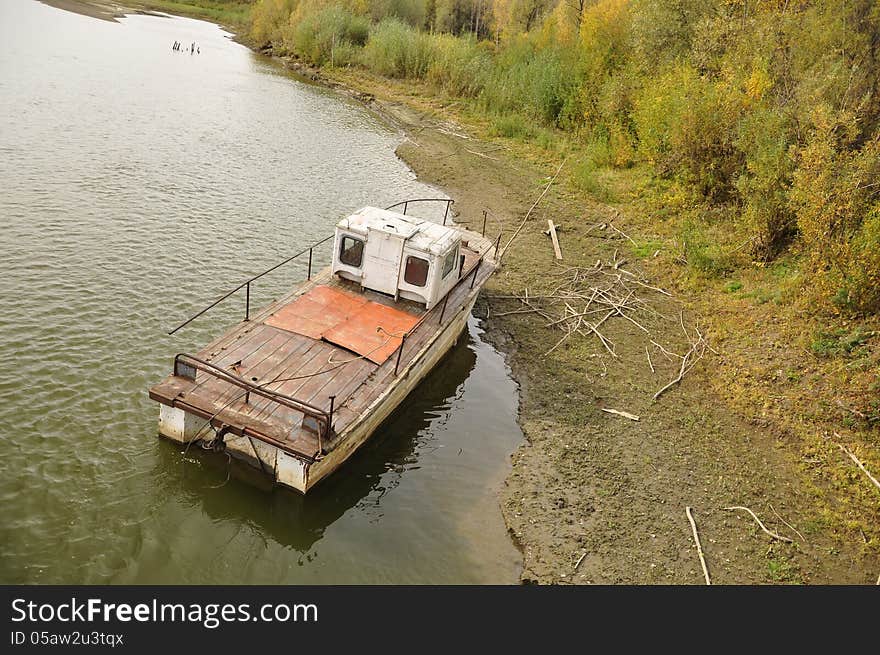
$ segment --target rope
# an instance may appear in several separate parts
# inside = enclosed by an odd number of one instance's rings
[[[340,368],[354,361],[366,358],[378,350],[384,347],[396,336],[386,331],[380,326],[376,329],[390,336],[383,343],[366,353],[337,363],[329,368],[317,372],[284,378],[277,377],[267,382],[255,386],[256,389],[263,389],[269,385],[313,377],[324,374]],[[202,449],[215,449],[214,444],[220,436],[218,430],[211,424],[221,413],[244,396],[255,389],[249,388],[234,396],[203,423],[195,433],[196,437],[209,426],[215,433],[215,438],[208,442],[203,442]],[[192,443],[199,439],[195,438],[187,444],[182,454],[185,458]],[[333,353],[327,359],[328,363],[332,363]]]

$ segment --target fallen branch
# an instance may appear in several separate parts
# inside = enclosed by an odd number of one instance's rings
[[[578,568],[587,554],[587,551],[584,551],[584,552],[577,561],[574,567],[574,571],[577,571]]]
[[[640,417],[631,413],[614,409],[608,408],[601,408],[601,411],[611,414],[618,415],[629,419],[633,421],[639,421]]]
[[[499,264],[512,243],[525,225],[533,211],[544,197],[558,176],[567,159],[567,156],[560,164],[552,178],[548,182],[543,191],[527,212],[524,218],[504,247],[498,257],[498,262]]]
[[[777,517],[783,523],[788,527],[801,538],[806,545],[807,541],[806,538],[792,525],[787,522],[775,509],[771,504],[769,507]]]
[[[471,154],[485,158],[494,161],[499,161],[497,158],[491,157],[485,154],[471,150],[467,149],[465,149],[465,151]]]
[[[645,346],[645,350],[650,369],[652,373],[656,372],[652,362],[651,359],[649,350],[647,346]]]
[[[869,472],[861,461],[847,448],[838,442],[838,447],[846,454],[850,457],[850,458],[864,473],[879,490],[880,488],[880,482]],[[834,433],[836,437],[840,438],[840,434]]]
[[[696,524],[692,515],[691,509],[688,505],[686,508],[686,514],[692,528],[693,536],[704,575],[706,583],[706,585],[711,585],[711,582],[706,563],[699,538]]]
[[[515,310],[504,312],[498,313],[494,316],[499,317],[506,316],[514,314],[533,313],[537,313],[538,310],[531,308],[526,309]]]
[[[663,393],[676,384],[680,383],[686,371],[688,359],[691,351],[689,351],[682,359],[680,369],[677,377],[655,393],[652,400],[657,400]]]
[[[616,232],[624,237],[628,240],[635,246],[637,247],[637,244],[626,234],[620,230],[615,226],[611,223],[609,221],[608,225]]]
[[[735,506],[731,507],[722,508],[726,511],[742,510],[748,512],[754,519],[762,530],[772,538],[789,543],[795,543],[792,539],[779,535],[767,529],[755,513],[747,507],[741,506]]]
[[[678,375],[666,385],[654,394],[653,399],[656,400],[666,391],[673,386],[680,383],[686,373],[695,365],[698,360],[702,358],[704,351],[708,347],[702,334],[695,328],[697,335],[697,339],[692,342],[690,350],[681,358],[681,363]],[[682,319],[682,327],[686,335],[690,338],[685,328]],[[652,341],[655,345],[659,345]]]

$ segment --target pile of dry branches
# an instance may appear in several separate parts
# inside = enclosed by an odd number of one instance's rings
[[[546,320],[546,326],[559,330],[562,335],[544,355],[548,355],[568,340],[576,337],[595,338],[612,358],[620,359],[608,327],[614,319],[627,321],[646,335],[645,352],[650,370],[656,371],[650,355],[653,349],[671,362],[677,363],[677,375],[654,394],[654,400],[681,380],[686,373],[702,358],[709,345],[698,329],[685,327],[682,311],[675,320],[663,314],[655,305],[660,296],[672,297],[670,293],[647,282],[644,277],[623,268],[626,263],[615,251],[612,262],[598,261],[591,267],[568,266],[560,268],[558,273],[550,278],[547,290],[532,296],[527,288],[522,295],[492,296],[497,299],[519,300],[521,308],[493,314],[499,316],[515,314],[535,314]],[[678,354],[658,343],[648,326],[658,320],[667,321],[678,320],[689,347],[685,354]]]

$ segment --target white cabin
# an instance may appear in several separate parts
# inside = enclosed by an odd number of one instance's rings
[[[461,235],[457,229],[392,211],[369,207],[365,207],[340,221],[336,227],[332,267],[333,274],[358,283],[364,288],[426,304],[426,309],[431,309],[458,281],[461,271],[460,251]]]

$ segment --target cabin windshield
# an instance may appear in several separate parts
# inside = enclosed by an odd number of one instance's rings
[[[452,271],[453,271],[458,260],[459,247],[456,247],[448,253],[444,260],[443,264],[441,277],[445,280]]]
[[[342,237],[339,258],[342,264],[356,268],[360,268],[363,260],[364,245],[364,241],[347,235]]]
[[[407,256],[404,278],[405,282],[411,285],[419,287],[424,287],[427,281],[429,266],[428,260],[419,257],[411,256]]]

